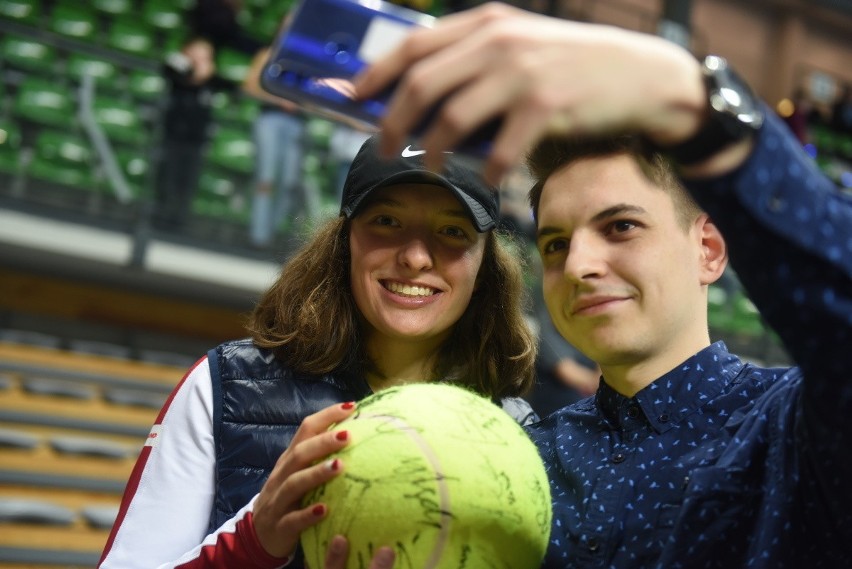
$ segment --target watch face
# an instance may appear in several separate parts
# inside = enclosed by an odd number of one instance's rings
[[[711,82],[711,87],[709,91],[709,103],[715,111],[735,118],[740,123],[753,129],[759,128],[763,121],[763,113],[756,98],[746,83],[735,73],[728,66],[724,59],[716,56],[710,56],[705,59],[704,65],[705,71]]]

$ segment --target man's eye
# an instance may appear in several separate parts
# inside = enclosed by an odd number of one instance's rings
[[[623,233],[628,231],[638,226],[635,222],[628,220],[619,220],[609,224],[610,232],[615,233]]]

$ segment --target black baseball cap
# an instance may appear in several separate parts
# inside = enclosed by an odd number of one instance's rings
[[[450,190],[464,206],[478,232],[485,232],[496,226],[499,215],[499,193],[497,189],[486,184],[479,174],[450,153],[446,155],[442,172],[436,173],[426,169],[422,161],[425,151],[416,149],[409,144],[398,156],[388,159],[380,156],[378,134],[365,141],[353,161],[344,184],[340,213],[351,219],[358,211],[366,198],[375,190],[392,185],[411,183],[434,184]]]

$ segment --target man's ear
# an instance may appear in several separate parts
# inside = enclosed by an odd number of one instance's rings
[[[707,214],[701,214],[696,221],[696,228],[700,241],[700,266],[699,271],[702,285],[708,285],[718,280],[724,272],[728,262],[727,245],[719,229]]]

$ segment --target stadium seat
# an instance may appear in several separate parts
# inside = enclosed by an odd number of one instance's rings
[[[183,13],[180,8],[175,6],[173,2],[165,0],[146,0],[142,10],[142,19],[154,28],[167,31],[175,30],[181,27],[183,23]]]
[[[139,109],[134,105],[112,97],[99,96],[95,98],[92,109],[95,120],[102,128],[107,136],[111,141],[139,146],[147,140],[147,133],[139,113]]]
[[[13,121],[0,121],[0,172],[8,174],[14,174],[18,172],[21,166],[20,159],[21,141],[22,137],[20,128]]]
[[[22,389],[26,392],[31,394],[82,400],[92,400],[98,395],[96,390],[89,386],[57,379],[37,377],[32,377],[25,379],[22,383]]]
[[[15,115],[35,123],[68,129],[75,124],[76,109],[67,89],[53,82],[33,77],[27,77],[19,87],[15,99],[13,111]]]
[[[131,14],[134,7],[133,0],[91,0],[91,6],[95,9],[112,17],[119,16],[123,16]]]
[[[212,137],[207,157],[209,161],[217,166],[239,174],[249,175],[253,173],[254,167],[254,144],[247,131],[221,128]]]
[[[257,100],[247,96],[242,96],[230,97],[226,94],[221,92],[217,94],[217,100],[214,102],[212,110],[213,118],[218,124],[239,129],[250,129],[259,112],[260,104]]]
[[[160,73],[139,69],[130,72],[128,80],[128,90],[132,96],[138,100],[146,102],[152,102],[160,100],[165,94],[166,90],[166,81]]]
[[[35,448],[39,443],[39,439],[37,436],[11,429],[0,428],[0,448],[31,449]]]
[[[105,86],[116,88],[116,82],[119,76],[119,71],[117,66],[113,63],[102,58],[78,52],[74,52],[69,55],[67,59],[67,72],[74,80],[82,80],[83,76],[87,75],[94,78],[99,89]]]
[[[57,184],[87,190],[95,189],[94,181],[91,168],[92,152],[86,141],[72,134],[45,130],[40,132],[36,140],[33,159],[28,168],[28,175]]]
[[[107,39],[107,45],[112,48],[135,55],[151,59],[155,57],[154,42],[154,32],[148,25],[128,17],[126,18],[116,18],[109,27]]]
[[[95,12],[85,6],[82,2],[81,5],[61,4],[54,5],[49,23],[49,29],[62,35],[72,37],[76,39],[91,41],[97,39],[98,31],[98,21]]]
[[[216,58],[217,74],[227,80],[237,83],[241,83],[247,74],[251,61],[251,56],[247,54],[228,48],[223,48],[219,50]]]
[[[29,72],[48,75],[53,73],[57,58],[55,49],[36,40],[7,34],[2,40],[0,47],[0,58],[3,62],[4,67],[9,66]]]
[[[136,197],[142,196],[146,191],[150,173],[150,165],[148,157],[142,153],[136,148],[119,148],[116,153],[117,160],[127,181],[134,193]]]
[[[39,0],[0,0],[0,17],[9,19],[24,24],[37,26],[41,15],[41,6]]]
[[[63,525],[70,525],[74,520],[75,514],[72,510],[61,505],[41,500],[5,498],[0,498],[0,522],[23,522],[40,524]]]

